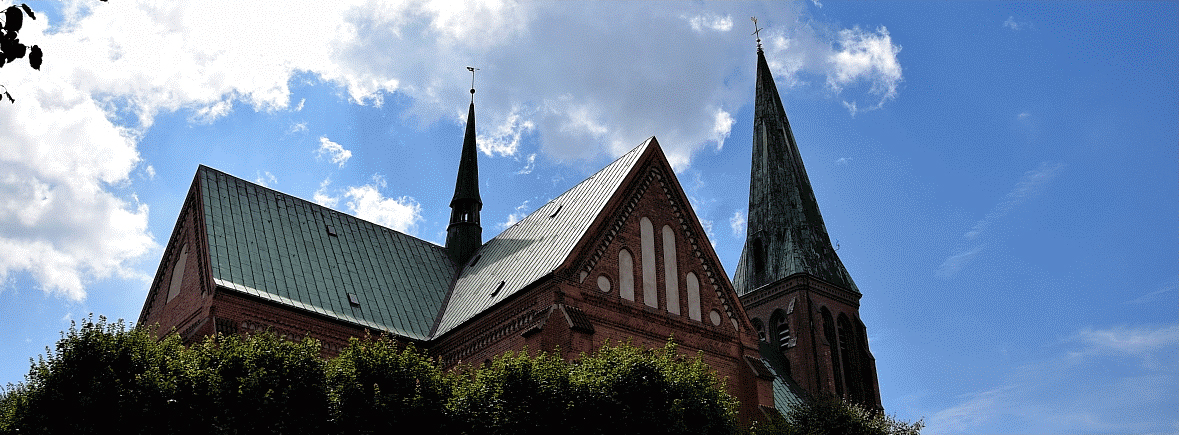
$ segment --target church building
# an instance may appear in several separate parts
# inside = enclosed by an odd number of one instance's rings
[[[687,355],[699,355],[726,383],[729,393],[741,402],[740,417],[747,423],[810,396],[833,395],[881,409],[874,363],[858,313],[860,294],[831,245],[791,130],[763,53],[759,45],[748,236],[735,276],[729,280],[656,138],[649,139],[494,237],[483,243],[473,99],[469,109],[445,246],[440,246],[204,166],[198,168],[139,317],[139,324],[158,324],[161,331],[176,330],[187,343],[208,335],[270,330],[290,338],[314,337],[324,345],[324,355],[336,355],[352,337],[383,333],[424,350],[448,367],[461,363],[482,363],[506,351],[523,349],[557,351],[568,360],[618,340],[655,348],[672,336]]]

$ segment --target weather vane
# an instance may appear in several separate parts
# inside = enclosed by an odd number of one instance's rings
[[[760,36],[759,33],[762,28],[759,28],[757,24],[757,17],[751,17],[755,27],[755,31],[751,34],[756,37],[757,47],[759,51],[762,49]]]
[[[479,70],[479,68],[475,68],[467,65],[466,69],[472,73],[472,80],[470,92],[472,94],[471,96],[471,100],[473,104],[473,100],[475,92],[474,86],[475,76],[475,71]]]

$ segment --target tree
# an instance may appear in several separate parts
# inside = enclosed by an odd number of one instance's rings
[[[344,350],[327,364],[327,384],[330,396],[331,415],[336,429],[343,434],[366,433],[391,433],[409,426],[423,433],[445,432],[448,420],[446,405],[450,395],[450,387],[442,372],[433,361],[411,346],[400,346],[384,335],[376,339],[369,337],[363,340],[352,338]]]
[[[42,63],[43,54],[41,48],[36,45],[29,47],[19,41],[18,36],[20,30],[23,26],[23,17],[27,14],[29,18],[36,20],[36,16],[30,7],[22,3],[19,7],[15,5],[5,8],[3,28],[0,32],[0,67],[11,63],[17,59],[24,57],[28,54],[29,64],[34,70],[39,70]],[[5,86],[1,85],[4,89],[3,96],[8,98],[11,104],[15,101]]]

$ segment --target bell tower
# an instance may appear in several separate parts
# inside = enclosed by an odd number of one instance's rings
[[[474,98],[474,72],[477,68],[467,67],[472,73],[471,101],[456,182],[455,192],[450,205],[452,211],[448,227],[445,247],[451,259],[458,265],[463,265],[482,244],[480,217],[482,203],[479,191],[479,183],[475,123]]]
[[[746,241],[733,280],[734,286],[758,333],[762,356],[781,374],[787,374],[804,390],[813,396],[836,396],[876,409],[882,409],[874,360],[868,346],[865,328],[858,315],[860,292],[835,252],[828,235],[786,114],[758,38],[756,88],[750,189]]]

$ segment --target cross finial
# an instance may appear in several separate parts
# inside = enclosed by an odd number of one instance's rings
[[[472,94],[471,99],[471,100],[473,104],[473,100],[475,91],[474,87],[475,75],[475,71],[479,70],[479,68],[475,68],[467,65],[466,69],[472,73],[472,80],[470,92]]]
[[[759,28],[757,24],[757,17],[751,17],[755,27],[755,31],[751,34],[756,37],[757,47],[760,52],[762,50],[761,41],[759,33],[762,28]]]

